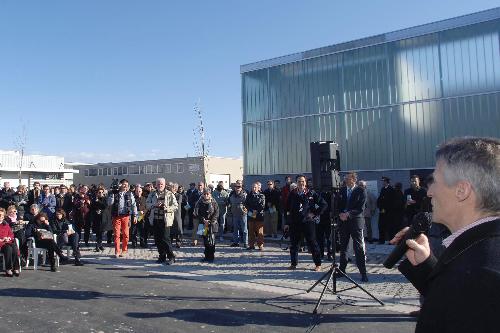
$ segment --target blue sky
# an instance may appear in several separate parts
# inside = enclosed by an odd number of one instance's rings
[[[236,157],[242,156],[240,65],[470,13],[498,6],[498,1],[479,0],[473,1],[342,1],[251,0],[171,1],[133,0],[28,1],[0,0],[0,111],[2,123],[0,150],[12,150],[24,124],[27,130],[27,152],[60,155],[70,161],[89,162],[119,161],[190,156],[194,155],[193,132],[195,125],[194,104],[200,99],[210,143],[209,155]]]

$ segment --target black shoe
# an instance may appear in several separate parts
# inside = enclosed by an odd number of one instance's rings
[[[100,252],[101,250],[97,247],[92,251],[95,252]]]
[[[75,261],[74,265],[77,266],[84,266],[84,263],[80,260],[75,260]]]
[[[105,248],[101,245],[102,246],[100,246],[97,248],[101,251],[104,251]]]
[[[156,263],[161,264],[166,262],[166,259],[159,258],[156,262]]]
[[[250,246],[245,249],[250,251],[252,250],[255,250],[255,247],[254,246]]]
[[[368,282],[369,281],[367,275],[368,274],[362,274],[361,281],[364,282]]]
[[[239,243],[234,242],[229,246],[232,247],[239,247]]]
[[[57,272],[57,267],[55,266],[51,266],[50,270],[52,271],[50,272]]]
[[[60,264],[63,265],[67,264],[69,262],[69,258],[63,255],[64,256],[60,256]]]

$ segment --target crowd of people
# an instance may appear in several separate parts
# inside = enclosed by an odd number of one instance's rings
[[[280,180],[268,180],[266,190],[259,181],[254,183],[248,191],[239,179],[227,190],[220,181],[215,188],[202,182],[191,183],[186,191],[181,185],[159,178],[153,183],[129,185],[127,180],[115,181],[110,188],[101,185],[56,186],[52,187],[35,182],[29,192],[26,186],[19,185],[16,192],[7,181],[0,192],[0,248],[4,256],[7,276],[19,275],[19,264],[24,265],[28,259],[28,242],[35,242],[36,247],[47,249],[51,270],[56,271],[56,254],[64,264],[69,261],[61,249],[65,246],[71,246],[75,265],[82,266],[80,244],[89,247],[92,234],[95,240],[94,252],[104,251],[104,236],[109,245],[114,244],[115,257],[126,257],[129,246],[147,248],[151,235],[158,250],[158,262],[170,265],[175,263],[174,247],[180,248],[184,237],[190,238],[189,242],[196,247],[201,237],[205,249],[204,261],[213,262],[215,258],[215,243],[224,241],[225,234],[232,232],[230,247],[241,247],[247,250],[263,250],[265,237],[277,238],[280,231],[290,236],[290,269],[296,269],[298,258],[298,252],[306,249],[311,253],[317,270],[321,270],[321,259],[332,260],[331,223],[335,208],[341,220],[355,221],[355,223],[341,223],[339,248],[341,255],[341,268],[345,268],[347,261],[346,253],[350,237],[363,282],[367,280],[365,264],[365,241],[387,241],[418,212],[431,207],[426,201],[426,190],[420,187],[419,176],[411,176],[410,186],[404,193],[397,186],[393,189],[388,178],[384,177],[384,185],[377,200],[366,190],[366,181],[357,181],[355,173],[349,173],[345,178],[342,189],[332,196],[332,192],[315,192],[311,180],[302,175],[296,176],[295,183],[289,175],[281,187]],[[377,207],[380,211],[378,240],[372,236],[371,220]],[[339,207],[334,207],[335,196],[341,199]]]
[[[174,245],[181,248],[184,230],[191,230],[189,242],[196,246],[201,235],[205,249],[203,261],[214,262],[217,242],[224,241],[225,233],[232,229],[231,246],[259,252],[264,249],[265,236],[277,238],[279,230],[290,237],[290,270],[297,269],[300,249],[310,252],[317,271],[321,270],[321,264],[326,254],[328,261],[334,256],[332,242],[337,243],[340,254],[340,270],[344,273],[348,260],[347,252],[351,241],[362,282],[367,280],[365,241],[396,244],[403,239],[416,213],[433,211],[433,222],[429,233],[406,241],[407,257],[398,268],[423,295],[421,312],[417,326],[417,332],[472,331],[489,331],[497,323],[500,262],[499,244],[500,204],[499,182],[500,176],[500,143],[498,139],[480,138],[462,138],[449,141],[440,146],[436,154],[436,169],[427,181],[428,189],[422,188],[419,176],[413,174],[405,191],[399,182],[393,188],[388,177],[382,177],[383,185],[378,198],[367,190],[367,181],[359,180],[354,172],[346,174],[341,188],[336,191],[315,191],[313,182],[304,175],[286,178],[282,188],[278,180],[268,180],[264,191],[260,182],[254,182],[249,190],[245,190],[242,181],[238,180],[228,190],[220,183],[214,188],[203,183],[192,183],[186,192],[180,185],[158,178],[155,183],[129,185],[125,178],[108,189],[101,185],[58,186],[52,187],[35,182],[31,191],[21,184],[15,192],[6,181],[0,192],[0,249],[8,277],[20,276],[20,268],[28,259],[28,242],[35,242],[37,247],[47,249],[51,270],[56,271],[56,255],[63,264],[69,260],[61,250],[63,246],[72,247],[75,265],[81,265],[80,244],[90,245],[91,231],[95,236],[95,252],[104,251],[103,238],[105,233],[109,244],[114,243],[115,257],[127,257],[128,245],[146,247],[152,234],[158,251],[158,262],[170,265],[175,263]],[[377,239],[371,227],[377,207],[379,211]],[[338,239],[332,239],[331,226],[338,226]],[[464,297],[473,307],[462,307]]]

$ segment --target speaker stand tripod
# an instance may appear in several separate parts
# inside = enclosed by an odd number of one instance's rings
[[[341,299],[338,293],[356,288],[359,288],[373,299],[383,306],[384,303],[365,289],[359,284],[351,278],[344,272],[339,268],[336,262],[336,242],[337,224],[332,220],[331,226],[332,228],[331,237],[333,257],[333,261],[329,270],[308,289],[307,293],[311,292],[318,284],[322,284],[324,286],[312,314],[317,314],[317,310],[322,300],[327,289],[331,291],[333,295],[337,295],[337,299]],[[339,290],[337,290],[337,277],[344,277],[350,281],[353,285],[353,286]],[[332,281],[332,287],[330,290],[329,285],[330,281]],[[326,283],[322,281],[326,279]]]

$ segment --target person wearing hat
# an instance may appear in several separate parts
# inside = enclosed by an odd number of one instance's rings
[[[390,182],[390,178],[383,176],[382,179],[383,185],[379,196],[377,200],[377,206],[379,209],[379,218],[378,222],[379,234],[379,244],[384,244],[386,239],[389,240],[393,238],[390,235],[390,230],[392,230],[393,216],[392,218],[393,211],[393,207],[395,200],[395,191]]]
[[[204,225],[203,238],[205,248],[203,262],[208,262],[212,263],[214,261],[216,232],[218,232],[218,220],[219,210],[217,202],[212,197],[211,190],[207,188],[203,190],[201,198],[199,199],[194,208],[193,215],[198,221],[200,225]]]

